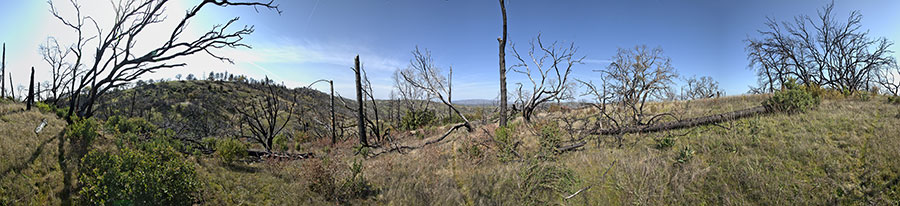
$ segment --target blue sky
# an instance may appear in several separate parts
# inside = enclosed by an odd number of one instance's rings
[[[257,13],[253,8],[229,7],[206,10],[191,25],[195,32],[203,31],[232,17],[241,16],[239,24],[256,25],[256,33],[245,40],[255,49],[224,50],[219,52],[237,60],[235,65],[224,64],[206,56],[191,57],[182,61],[188,62],[188,67],[160,71],[146,78],[174,78],[175,74],[204,74],[214,70],[245,74],[258,78],[267,76],[292,86],[303,86],[318,79],[334,79],[339,93],[345,96],[352,96],[353,76],[350,69],[355,55],[359,54],[373,84],[377,97],[386,98],[391,90],[393,70],[406,67],[415,46],[431,50],[438,67],[454,67],[454,99],[493,99],[498,93],[497,39],[500,35],[500,14],[498,2],[489,0],[279,0],[283,15],[261,10]],[[749,85],[755,85],[756,78],[748,67],[743,41],[763,27],[766,16],[786,21],[800,14],[815,15],[815,11],[830,1],[823,0],[770,0],[750,1],[716,0],[666,1],[661,0],[591,1],[507,0],[509,39],[521,49],[526,49],[528,40],[540,33],[545,41],[575,42],[581,55],[587,56],[586,64],[575,67],[575,78],[597,81],[597,75],[590,70],[604,68],[619,47],[631,47],[641,44],[663,48],[676,70],[684,77],[708,75],[719,81],[728,94],[746,93]],[[0,42],[7,42],[7,65],[18,82],[24,83],[29,66],[36,66],[38,79],[49,77],[49,72],[37,52],[38,45],[49,35],[66,36],[66,31],[51,17],[45,1],[26,1],[2,0],[0,11]],[[893,41],[900,40],[900,1],[886,0],[838,0],[835,6],[838,17],[846,17],[851,10],[860,10],[864,16],[863,27],[877,37],[883,36]],[[111,11],[107,1],[85,1],[87,13],[103,16]],[[173,20],[197,0],[174,2],[168,10],[175,11],[169,19]],[[510,85],[524,80],[522,75],[510,73]],[[515,63],[509,55],[508,65]],[[900,50],[896,44],[892,49]]]

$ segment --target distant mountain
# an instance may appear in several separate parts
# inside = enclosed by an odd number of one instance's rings
[[[483,99],[465,99],[463,100],[453,100],[453,104],[465,105],[474,106],[478,106],[495,105],[499,104],[499,101],[495,100]]]

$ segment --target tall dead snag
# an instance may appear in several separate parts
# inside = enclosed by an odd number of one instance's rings
[[[582,63],[584,56],[580,57],[576,56],[577,50],[573,42],[566,46],[558,42],[554,42],[549,45],[543,44],[540,33],[537,37],[529,42],[531,46],[527,53],[528,57],[521,56],[513,43],[512,47],[514,54],[519,63],[512,66],[514,72],[524,74],[530,82],[531,86],[530,90],[523,90],[523,83],[518,83],[516,105],[520,106],[522,111],[522,115],[525,121],[530,123],[535,110],[540,106],[545,103],[562,99],[573,87],[569,79],[573,66]],[[536,74],[539,79],[536,79],[535,72]]]
[[[34,67],[32,67],[31,70],[30,80],[28,92],[28,96],[26,98],[26,110],[30,110],[33,104],[34,100],[35,93],[34,92]]]
[[[261,95],[244,99],[241,105],[234,106],[234,110],[239,114],[238,120],[240,124],[240,136],[254,141],[262,145],[268,153],[272,152],[274,138],[281,133],[281,132],[290,121],[294,113],[297,102],[296,93],[292,91],[289,97],[284,99],[279,91],[282,86],[276,85],[267,78],[259,84],[250,84],[251,87],[258,91]]]
[[[3,43],[2,54],[2,67],[0,67],[0,98],[5,98],[5,79],[4,77],[6,76],[5,67],[5,43]]]
[[[448,107],[463,120],[463,122],[453,126],[450,130],[443,134],[440,138],[431,141],[425,145],[440,141],[447,136],[453,131],[462,127],[466,127],[467,131],[472,132],[473,128],[468,119],[453,105],[445,97],[449,92],[448,80],[442,74],[441,69],[435,66],[430,52],[426,49],[424,53],[418,47],[412,52],[413,56],[409,66],[405,69],[401,70],[400,74],[406,82],[415,87],[424,90],[430,96],[437,99]]]
[[[506,74],[507,72],[505,56],[505,49],[507,42],[507,16],[506,11],[505,4],[504,0],[499,0],[502,16],[502,36],[498,39],[499,45],[499,64],[500,86],[500,109],[500,113],[499,126],[504,127],[507,125],[507,104],[508,106],[507,97],[507,93]]]
[[[250,48],[247,44],[241,43],[245,36],[254,32],[253,26],[246,26],[232,31],[228,31],[239,18],[233,18],[222,24],[213,26],[209,31],[197,37],[190,37],[185,31],[190,21],[209,5],[224,7],[231,6],[240,6],[261,7],[279,12],[278,6],[271,1],[266,2],[246,1],[227,1],[203,0],[185,12],[184,17],[165,16],[166,4],[174,1],[140,0],[113,1],[115,18],[108,22],[96,22],[90,15],[82,14],[81,7],[77,1],[70,1],[73,12],[62,12],[55,5],[53,0],[48,1],[51,14],[68,28],[72,29],[78,36],[77,41],[71,49],[76,58],[73,69],[78,71],[79,67],[85,67],[84,73],[72,91],[74,95],[70,100],[70,108],[80,116],[89,117],[93,115],[93,108],[98,99],[111,89],[116,88],[136,79],[145,74],[161,69],[183,67],[186,63],[176,62],[179,57],[205,53],[222,61],[233,63],[229,58],[213,53],[215,49],[228,47],[233,48],[241,47]],[[178,23],[171,27],[155,27],[170,33],[163,42],[138,42],[145,33],[147,27],[162,26],[167,19],[175,19]],[[85,100],[78,100],[79,93],[88,88]],[[87,49],[83,48],[88,42],[95,43],[96,48]],[[97,34],[84,34],[96,30]],[[137,48],[152,48],[145,51]],[[74,14],[74,16],[63,16],[63,14]],[[82,63],[82,56],[87,61]],[[85,27],[86,23],[93,24]],[[146,44],[152,46],[139,46]]]
[[[687,100],[699,99],[708,98],[718,97],[723,95],[724,91],[719,88],[719,83],[710,77],[708,76],[703,76],[699,78],[692,77],[685,79],[685,84],[682,88],[682,99]]]
[[[364,105],[363,90],[361,78],[361,68],[359,58],[359,54],[355,58],[355,63],[352,69],[355,74],[356,93],[357,99],[357,118],[359,141],[362,146],[369,146],[366,136],[365,115]]]
[[[793,78],[806,85],[814,84],[852,93],[857,91],[866,90],[873,79],[872,74],[879,68],[892,62],[889,47],[894,44],[883,37],[871,38],[866,31],[861,29],[862,16],[859,11],[852,11],[845,22],[835,18],[833,1],[820,10],[815,17],[804,15],[796,16],[793,22],[779,22],[772,18],[767,18],[764,29],[758,31],[760,38],[748,38],[746,47],[752,68],[758,70],[760,89],[767,89],[771,91],[782,86],[788,78]]]

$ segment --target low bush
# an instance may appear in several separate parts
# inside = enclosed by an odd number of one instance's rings
[[[506,127],[500,127],[495,130],[495,134],[494,139],[497,144],[500,151],[496,154],[501,162],[506,162],[518,159],[517,147],[519,143],[518,139],[516,135],[515,126],[511,124]]]
[[[125,148],[115,152],[93,150],[82,159],[81,163],[79,180],[83,186],[79,192],[81,204],[88,205],[190,205],[196,202],[199,184],[194,166],[181,158],[179,154],[172,149],[162,147],[148,151]]]
[[[35,102],[35,106],[43,113],[53,113],[57,115],[57,117],[62,118],[66,115],[67,112],[66,109],[57,108],[56,106],[49,104],[48,104],[41,102]]]
[[[135,117],[129,118],[124,117],[116,115],[108,118],[105,123],[106,130],[122,133],[145,134],[151,134],[157,130],[157,126],[153,124],[142,118]]]
[[[239,160],[247,156],[248,154],[247,150],[248,146],[244,143],[239,140],[235,139],[228,138],[216,142],[216,149],[215,153],[220,159],[226,163],[231,163],[237,160]]]
[[[792,80],[785,83],[784,87],[780,90],[775,92],[775,94],[765,102],[765,105],[774,110],[788,113],[802,112],[810,109],[818,105],[822,97],[813,95],[814,93],[810,92],[806,87],[798,84],[793,80]]]
[[[411,110],[406,112],[404,116],[401,119],[400,127],[404,130],[413,130],[432,123],[436,119],[434,111],[428,110]]]
[[[84,147],[91,144],[99,135],[97,131],[100,126],[98,122],[95,119],[91,118],[84,119],[76,118],[73,123],[67,126],[65,130],[65,136],[74,142]]]
[[[667,134],[663,137],[654,139],[655,143],[655,148],[660,150],[664,150],[670,148],[674,146],[676,141],[677,141],[677,138],[670,134]]]
[[[546,122],[542,123],[539,123],[535,126],[540,129],[539,136],[539,152],[538,156],[542,158],[552,158],[558,153],[557,146],[561,143],[559,127],[555,122]]]
[[[675,159],[676,163],[676,164],[680,164],[685,163],[691,160],[694,156],[696,152],[692,149],[689,147],[685,146],[680,150],[679,151]]]
[[[892,104],[900,104],[900,96],[888,96],[887,99],[887,103]]]

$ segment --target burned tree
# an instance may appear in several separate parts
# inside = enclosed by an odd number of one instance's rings
[[[773,90],[784,84],[787,79],[792,78],[808,86],[813,84],[847,92],[851,94],[857,91],[866,90],[873,79],[872,74],[879,68],[892,62],[893,58],[889,56],[892,43],[883,37],[873,39],[868,36],[868,32],[861,30],[862,14],[858,11],[852,11],[846,21],[840,21],[834,16],[833,1],[821,9],[816,17],[801,15],[795,18],[793,22],[779,22],[771,18],[767,18],[766,29],[757,31],[761,37],[747,39],[748,58],[751,62],[751,67],[757,70],[761,89]]]
[[[431,57],[431,53],[427,49],[423,51],[417,47],[413,52],[412,50],[413,58],[410,62],[410,65],[405,69],[401,70],[400,74],[407,83],[426,92],[430,96],[438,100],[448,107],[464,121],[455,125],[437,140],[438,142],[455,130],[462,127],[466,127],[467,131],[471,132],[473,128],[468,119],[455,106],[451,104],[446,96],[450,93],[448,82],[442,73],[440,68],[435,65]]]
[[[48,37],[45,44],[40,45],[39,52],[42,56],[44,61],[51,67],[50,71],[51,77],[47,90],[51,100],[50,104],[58,106],[59,101],[65,93],[67,93],[66,87],[72,79],[70,77],[69,79],[70,73],[77,72],[71,68],[74,66],[65,61],[72,50],[60,46],[56,38]]]
[[[108,25],[101,25],[90,16],[82,13],[81,6],[75,1],[70,1],[74,16],[64,17],[52,0],[48,2],[51,14],[62,23],[77,33],[77,41],[71,49],[76,59],[71,68],[77,72],[83,65],[85,74],[73,84],[69,116],[75,113],[86,117],[93,116],[93,107],[99,98],[111,90],[136,79],[145,74],[161,69],[183,67],[186,63],[177,63],[175,58],[204,53],[222,61],[233,63],[231,59],[212,53],[217,48],[251,48],[242,42],[244,37],[254,32],[254,27],[248,26],[232,31],[227,31],[239,18],[234,18],[223,24],[214,26],[206,33],[194,38],[186,36],[184,32],[189,22],[205,8],[211,5],[223,7],[230,6],[246,6],[267,8],[279,12],[278,6],[272,2],[204,0],[187,11],[183,17],[175,18],[178,22],[176,26],[165,29],[169,34],[164,42],[151,42],[152,49],[146,50],[136,49],[141,35],[146,33],[148,26],[160,24],[169,19],[164,14],[166,6],[170,1],[142,0],[113,1],[116,16]],[[85,50],[84,45],[95,40],[97,48]],[[88,87],[86,100],[79,100],[79,93]],[[97,35],[84,34],[97,27]],[[88,62],[81,62],[83,58]]]
[[[508,119],[507,110],[507,91],[506,76],[507,70],[506,66],[505,53],[507,41],[507,17],[505,4],[504,0],[499,0],[502,16],[502,36],[498,39],[499,45],[499,64],[500,86],[500,106],[499,110],[500,114],[499,126],[504,127],[507,125],[507,117]]]
[[[671,88],[677,75],[669,57],[664,56],[661,48],[649,49],[645,44],[629,49],[619,48],[616,55],[612,57],[612,63],[604,70],[600,70],[603,74],[604,83],[600,91],[591,91],[604,103],[614,103],[617,108],[611,112],[624,112],[630,117],[627,123],[620,119],[617,124],[630,124],[639,125],[650,124],[664,114],[651,115],[645,114],[645,108],[648,100],[662,99]],[[597,90],[597,87],[591,87],[592,90]]]
[[[34,88],[34,67],[32,67],[31,70],[30,81],[28,89],[28,94],[25,101],[26,105],[26,110],[30,110],[32,106],[34,103],[34,95],[35,97]]]
[[[900,66],[895,62],[887,66],[878,70],[878,72],[875,76],[876,80],[875,81],[885,89],[886,89],[888,93],[894,96],[900,95]]]
[[[285,99],[279,92],[282,86],[276,85],[266,78],[264,82],[249,85],[262,94],[261,95],[244,99],[241,105],[234,106],[234,110],[239,114],[238,120],[240,127],[239,136],[255,141],[265,148],[268,153],[272,153],[273,141],[281,132],[290,121],[294,113],[297,102],[296,94],[292,92]]]
[[[364,107],[363,89],[361,77],[361,68],[358,54],[355,59],[355,63],[353,68],[352,68],[355,74],[356,93],[357,99],[357,123],[359,139],[361,146],[369,146],[366,136],[366,132],[365,119],[366,119]]]
[[[703,76],[698,79],[696,76],[685,79],[685,84],[682,88],[682,99],[688,100],[708,98],[718,97],[723,95],[724,91],[719,88],[719,83],[710,77],[708,76]]]
[[[522,109],[522,116],[526,122],[530,122],[535,110],[545,103],[562,99],[569,93],[573,86],[569,79],[573,67],[578,64],[582,64],[583,56],[576,56],[577,50],[574,43],[571,43],[567,46],[562,43],[556,42],[546,45],[541,39],[540,33],[536,38],[530,41],[530,48],[527,52],[528,56],[524,57],[517,51],[514,44],[512,46],[514,57],[520,62],[512,67],[514,72],[520,73],[526,76],[530,83],[531,87],[529,90],[525,90],[522,83],[518,83],[516,104]]]
[[[4,77],[6,76],[5,67],[5,43],[3,44],[2,53],[2,66],[0,66],[0,98],[5,98],[6,92],[5,94],[6,89],[5,84],[5,79]]]

